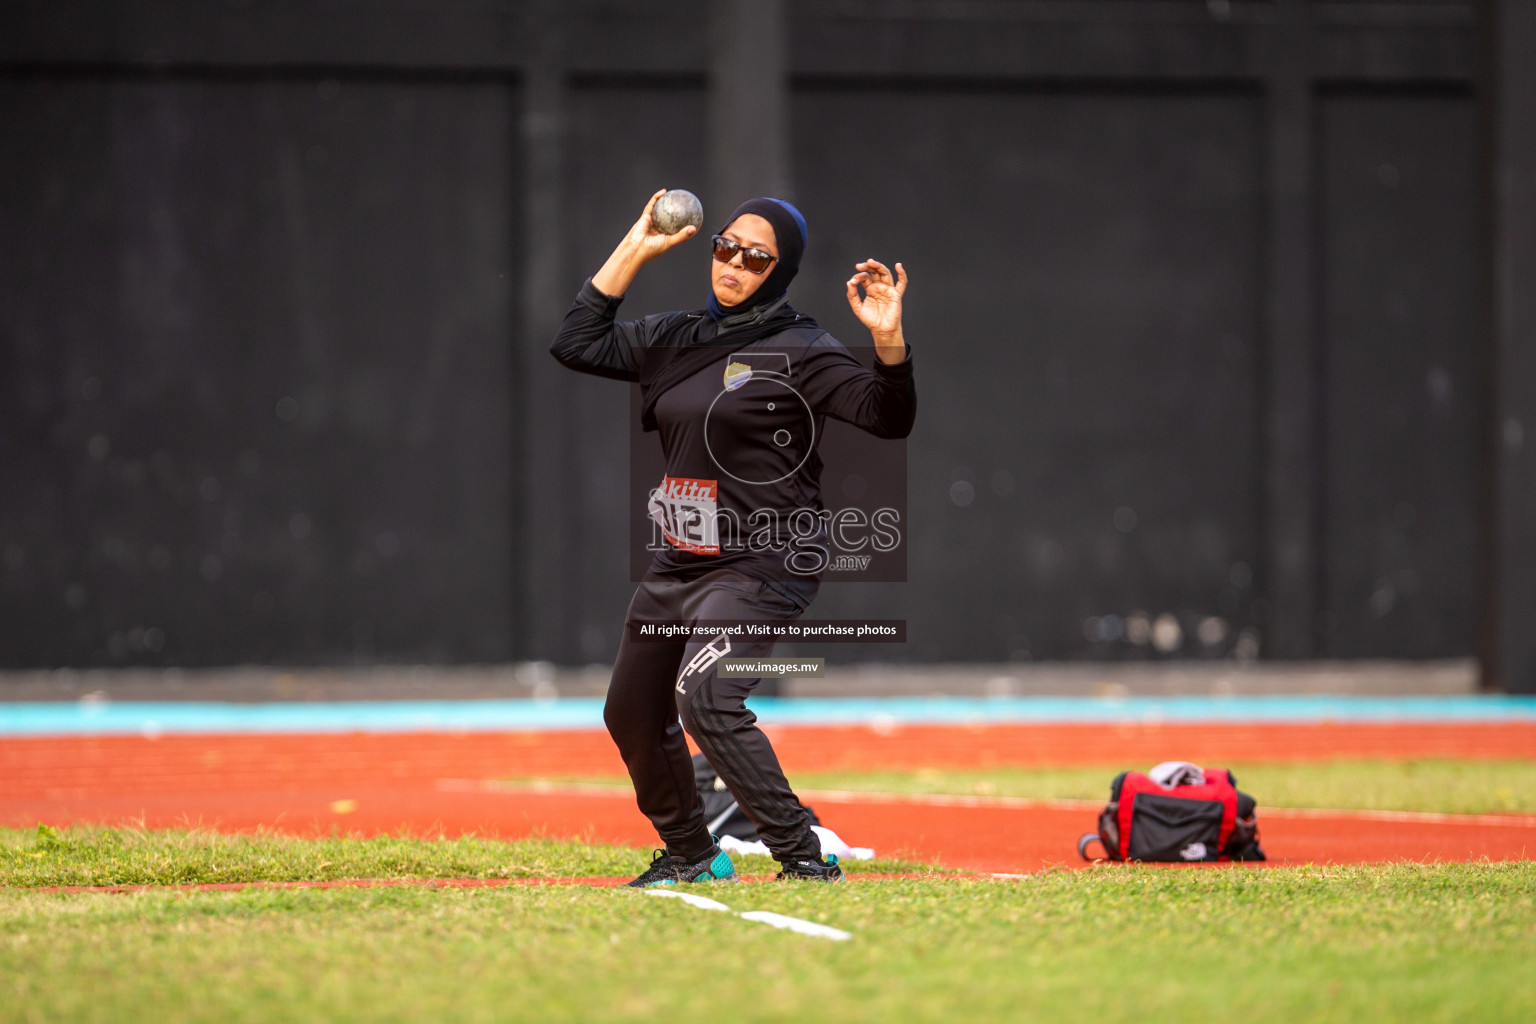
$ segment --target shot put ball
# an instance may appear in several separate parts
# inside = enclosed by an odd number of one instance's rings
[[[686,190],[677,189],[667,191],[656,203],[652,211],[652,221],[656,229],[667,235],[676,234],[689,224],[697,228],[703,224],[703,213],[702,206],[697,196]]]

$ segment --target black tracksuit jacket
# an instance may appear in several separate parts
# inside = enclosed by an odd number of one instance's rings
[[[906,437],[916,415],[911,360],[866,368],[826,331],[800,325],[733,350],[708,319],[700,324],[699,341],[721,340],[722,357],[661,393],[654,410],[667,470],[652,495],[650,512],[667,538],[632,601],[605,707],[605,720],[632,777],[639,805],[672,853],[696,861],[711,847],[683,730],[688,730],[779,861],[819,857],[820,843],[745,699],[759,680],[723,679],[712,670],[716,656],[766,656],[773,644],[710,636],[657,642],[636,641],[632,625],[642,621],[790,620],[799,615],[815,594],[816,578],[786,567],[786,548],[751,542],[760,525],[773,520],[776,543],[787,540],[788,516],[822,510],[816,449],[827,416],[837,418],[884,438]],[[588,279],[577,296],[551,346],[552,355],[572,370],[637,382],[645,349],[654,346],[676,314],[621,322],[614,317],[621,300],[601,294]]]

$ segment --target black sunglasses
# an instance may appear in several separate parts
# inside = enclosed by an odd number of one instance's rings
[[[744,268],[754,274],[762,274],[778,257],[757,248],[745,247],[718,234],[712,237],[713,248],[712,255],[715,260],[724,263],[729,263],[739,251]]]

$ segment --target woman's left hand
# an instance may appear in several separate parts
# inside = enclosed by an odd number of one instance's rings
[[[847,297],[853,312],[872,334],[878,359],[887,363],[897,363],[906,359],[906,347],[901,326],[902,302],[907,283],[907,275],[901,262],[895,264],[895,276],[879,261],[869,259],[856,265],[856,274],[847,281]]]

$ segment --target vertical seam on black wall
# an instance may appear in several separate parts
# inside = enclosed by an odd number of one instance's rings
[[[1309,530],[1312,540],[1312,657],[1327,656],[1334,648],[1331,630],[1325,628],[1333,611],[1328,596],[1329,531],[1327,527],[1330,481],[1328,469],[1329,381],[1324,311],[1327,303],[1327,230],[1325,169],[1328,156],[1324,127],[1326,93],[1315,85],[1308,88],[1311,102],[1308,130],[1312,140],[1308,176],[1309,267],[1311,307],[1307,313],[1313,400],[1309,428],[1311,433],[1310,464],[1312,487]]]

